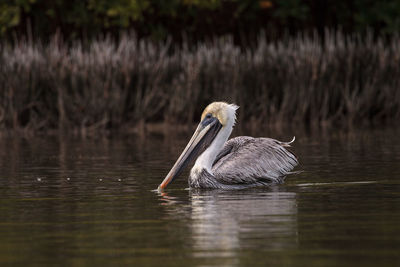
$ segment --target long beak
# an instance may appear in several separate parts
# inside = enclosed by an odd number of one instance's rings
[[[160,190],[164,189],[167,185],[173,181],[185,168],[189,164],[192,159],[196,157],[210,145],[218,133],[222,126],[217,118],[212,118],[207,121],[201,122],[198,126],[192,137],[182,153],[174,165],[158,188]]]

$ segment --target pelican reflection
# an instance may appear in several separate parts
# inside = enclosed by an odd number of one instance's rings
[[[236,257],[242,248],[266,250],[283,250],[297,247],[298,242],[297,233],[297,210],[296,193],[292,192],[279,191],[278,188],[267,190],[256,189],[239,191],[199,190],[188,190],[188,200],[179,201],[165,193],[161,194],[162,205],[168,205],[167,211],[169,216],[176,218],[176,216],[184,216],[190,223],[188,224],[194,256],[202,258],[217,257],[229,258]]]

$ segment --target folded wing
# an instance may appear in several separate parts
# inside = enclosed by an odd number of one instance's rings
[[[228,140],[214,162],[212,170],[215,177],[219,183],[229,185],[264,185],[272,183],[282,183],[286,175],[291,174],[294,167],[298,165],[297,157],[291,152],[286,149],[293,141],[285,143],[274,139],[266,138],[255,138],[243,136]]]

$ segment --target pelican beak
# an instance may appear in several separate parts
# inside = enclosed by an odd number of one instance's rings
[[[222,125],[217,118],[213,117],[207,117],[202,121],[201,121],[189,142],[180,156],[161,184],[159,185],[158,189],[161,190],[163,189],[170,183],[184,170],[187,165],[210,145],[222,127]]]

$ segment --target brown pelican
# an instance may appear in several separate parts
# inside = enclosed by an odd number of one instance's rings
[[[298,164],[295,155],[286,149],[294,140],[287,142],[283,142],[268,138],[255,138],[244,136],[233,138],[227,141],[231,133],[235,123],[237,106],[233,104],[228,104],[224,102],[214,102],[207,106],[202,114],[200,122],[195,132],[184,150],[161,184],[159,185],[159,189],[163,189],[177,177],[188,164],[193,159],[197,157],[195,164],[191,170],[188,183],[190,187],[198,188],[238,189],[242,188],[266,185],[273,183],[282,183],[286,175],[291,174],[292,169]]]

